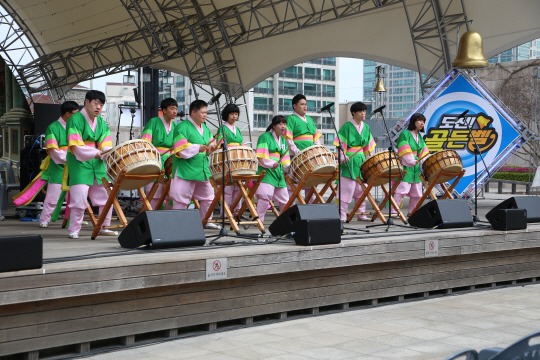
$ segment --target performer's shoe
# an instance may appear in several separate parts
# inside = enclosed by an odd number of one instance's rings
[[[206,224],[205,229],[221,230],[221,226],[214,223],[207,223],[207,226]]]
[[[356,218],[360,221],[365,221],[369,220],[367,216],[366,215],[363,215],[359,216]]]
[[[79,238],[79,234],[77,233],[70,233],[69,236],[69,238],[73,239],[77,239]]]
[[[82,221],[82,225],[88,225],[89,224],[88,221]]]
[[[101,229],[98,233],[98,235],[105,236],[118,236],[118,232],[109,230],[107,229]]]
[[[40,228],[48,228],[48,223],[46,222],[41,222],[39,225]]]

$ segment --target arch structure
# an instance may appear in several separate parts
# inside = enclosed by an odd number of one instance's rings
[[[221,90],[229,101],[235,101],[260,81],[286,67],[304,60],[327,56],[345,56],[373,60],[420,71],[424,86],[431,77],[439,77],[448,70],[456,53],[457,32],[473,29],[483,34],[486,57],[490,57],[512,47],[540,37],[540,5],[537,0],[521,0],[518,7],[514,2],[503,0],[121,0],[95,0],[74,3],[68,0],[53,0],[28,3],[24,0],[3,2],[0,52],[28,94],[51,92],[56,99],[61,98],[66,90],[83,81],[144,66],[152,66],[182,74],[191,78],[193,85],[211,94]]]

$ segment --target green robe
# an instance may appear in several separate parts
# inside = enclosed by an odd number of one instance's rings
[[[141,139],[148,141],[154,145],[161,154],[162,170],[164,167],[164,165],[167,159],[171,154],[171,152],[167,152],[173,145],[175,127],[177,126],[175,122],[171,122],[171,131],[167,134],[165,127],[160,117],[155,117],[151,118],[145,126],[142,134]]]
[[[45,137],[47,151],[55,149],[56,150],[60,150],[67,151],[68,145],[66,128],[65,129],[60,121],[56,121],[49,125],[46,131],[46,139]],[[64,164],[56,164],[51,158],[48,168],[42,174],[41,179],[49,182],[50,183],[61,184],[64,170]]]
[[[359,175],[362,179],[360,168],[367,155],[374,151],[376,144],[368,126],[365,122],[363,126],[362,133],[360,134],[354,124],[349,121],[343,125],[339,131],[338,136],[342,143],[343,150],[350,159],[349,164],[352,174],[350,174],[347,164],[344,161],[340,166],[341,172],[341,176],[353,179],[354,181]],[[335,146],[339,145],[337,138],[334,142]],[[354,155],[357,152],[361,153]]]
[[[219,128],[217,132],[217,137],[216,139],[218,147],[222,144],[223,140],[223,133],[227,134],[226,135],[227,144],[229,148],[232,147],[245,146],[243,139],[243,137],[239,128],[235,126],[236,130],[236,134],[233,133],[228,127],[224,125]]]
[[[277,162],[281,157],[284,154],[288,151],[286,140],[282,135],[280,139],[281,146],[278,145],[272,133],[269,131],[261,135],[258,140],[256,152],[258,158],[270,159]],[[270,184],[275,187],[280,188],[286,187],[286,183],[283,168],[284,165],[290,164],[290,155],[285,155],[276,169],[271,169],[265,168],[259,165],[257,174],[260,174],[264,170],[266,170],[266,174],[261,182]]]
[[[403,130],[400,135],[397,142],[398,151],[398,155],[401,159],[401,157],[407,154],[412,154],[416,160],[420,160],[429,154],[429,150],[422,137],[419,133],[418,136],[418,143],[412,134],[409,130]],[[407,172],[402,182],[413,183],[417,183],[421,182],[419,175],[421,174],[420,161],[413,167],[404,166],[403,167]]]
[[[112,146],[112,142],[109,128],[100,115],[96,118],[97,123],[95,133],[91,128],[81,111],[70,117],[67,123],[68,146],[89,146],[101,150],[106,146]],[[97,184],[102,185],[102,176],[109,180],[106,173],[105,163],[100,159],[93,159],[88,161],[82,162],[76,159],[75,155],[68,151],[67,156],[67,164],[69,176],[69,185],[94,185],[94,179],[97,179]]]
[[[185,180],[206,181],[212,176],[209,170],[209,161],[206,152],[199,153],[193,157],[186,159],[181,158],[179,152],[194,144],[207,145],[212,137],[212,135],[206,124],[202,123],[203,133],[202,137],[190,120],[186,120],[175,127],[174,136],[174,149],[175,157],[173,161],[173,176],[177,176]]]
[[[315,141],[322,135],[317,129],[313,121],[309,116],[305,115],[307,122],[304,122],[301,118],[294,114],[287,117],[287,130],[285,136],[288,139],[293,140],[297,148],[301,151],[308,147],[313,146]]]

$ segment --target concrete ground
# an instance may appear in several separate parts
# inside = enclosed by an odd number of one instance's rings
[[[89,357],[94,360],[191,359],[300,359],[353,359],[372,360],[395,359],[443,359],[461,350],[472,348],[479,350],[489,347],[506,347],[524,336],[540,330],[540,284],[526,285],[452,295],[430,299],[308,317],[268,324],[168,341],[153,345],[139,346]]]

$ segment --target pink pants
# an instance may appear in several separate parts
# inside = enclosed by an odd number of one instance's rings
[[[152,207],[153,210],[158,210],[160,209],[156,209],[157,203],[163,192],[163,185],[164,184],[160,183],[155,193],[151,202],[150,203]],[[153,182],[147,185],[146,185],[144,190],[147,195],[149,194],[154,183]],[[169,200],[169,196],[166,196],[164,201],[165,203],[165,209],[168,210],[172,209],[172,206],[168,205]]]
[[[341,187],[340,210],[340,219],[347,219],[347,214],[348,204],[352,201],[353,197],[357,202],[363,194],[363,190],[360,184],[355,180],[345,177],[341,177],[341,183],[338,184],[338,196]],[[365,212],[366,208],[366,203],[365,198],[358,210],[360,212]],[[358,215],[358,219],[367,219],[367,215]]]
[[[96,179],[94,179],[94,185],[89,186],[87,185],[70,185],[70,220],[69,233],[79,233],[81,228],[85,210],[88,206],[87,198],[90,197],[93,206],[99,206],[99,214],[101,214],[108,198],[108,195],[105,189],[102,185],[98,185]],[[110,225],[113,207],[111,206],[102,226],[105,227]]]
[[[44,202],[43,207],[40,218],[40,222],[44,222],[49,223],[51,219],[53,213],[56,206],[62,190],[62,184],[48,183],[47,188],[47,193]]]
[[[201,220],[203,220],[215,196],[214,194],[214,190],[209,181],[202,181],[186,180],[176,176],[172,180],[170,191],[170,196],[173,201],[173,209],[186,209],[190,203],[192,198],[199,200],[200,204],[200,212]],[[209,221],[213,216],[211,215]]]
[[[235,185],[230,185],[225,187],[225,201],[228,205],[231,208],[232,204],[236,198],[240,193],[240,189]],[[234,210],[238,210],[241,208],[242,204],[242,200],[240,200],[236,207],[235,206]],[[220,215],[223,216],[223,214]]]
[[[261,183],[256,192],[257,200],[257,213],[262,222],[264,222],[265,215],[268,208],[269,202],[271,200],[279,202],[280,210],[281,211],[283,210],[290,198],[288,193],[287,188],[277,188],[270,184],[266,183]]]
[[[410,184],[412,183],[401,182],[398,186],[393,197],[399,207],[405,196],[409,196],[410,198],[408,209],[409,215],[413,211],[416,206],[422,195],[422,183],[418,183]],[[392,206],[392,213],[397,213],[397,212]]]

